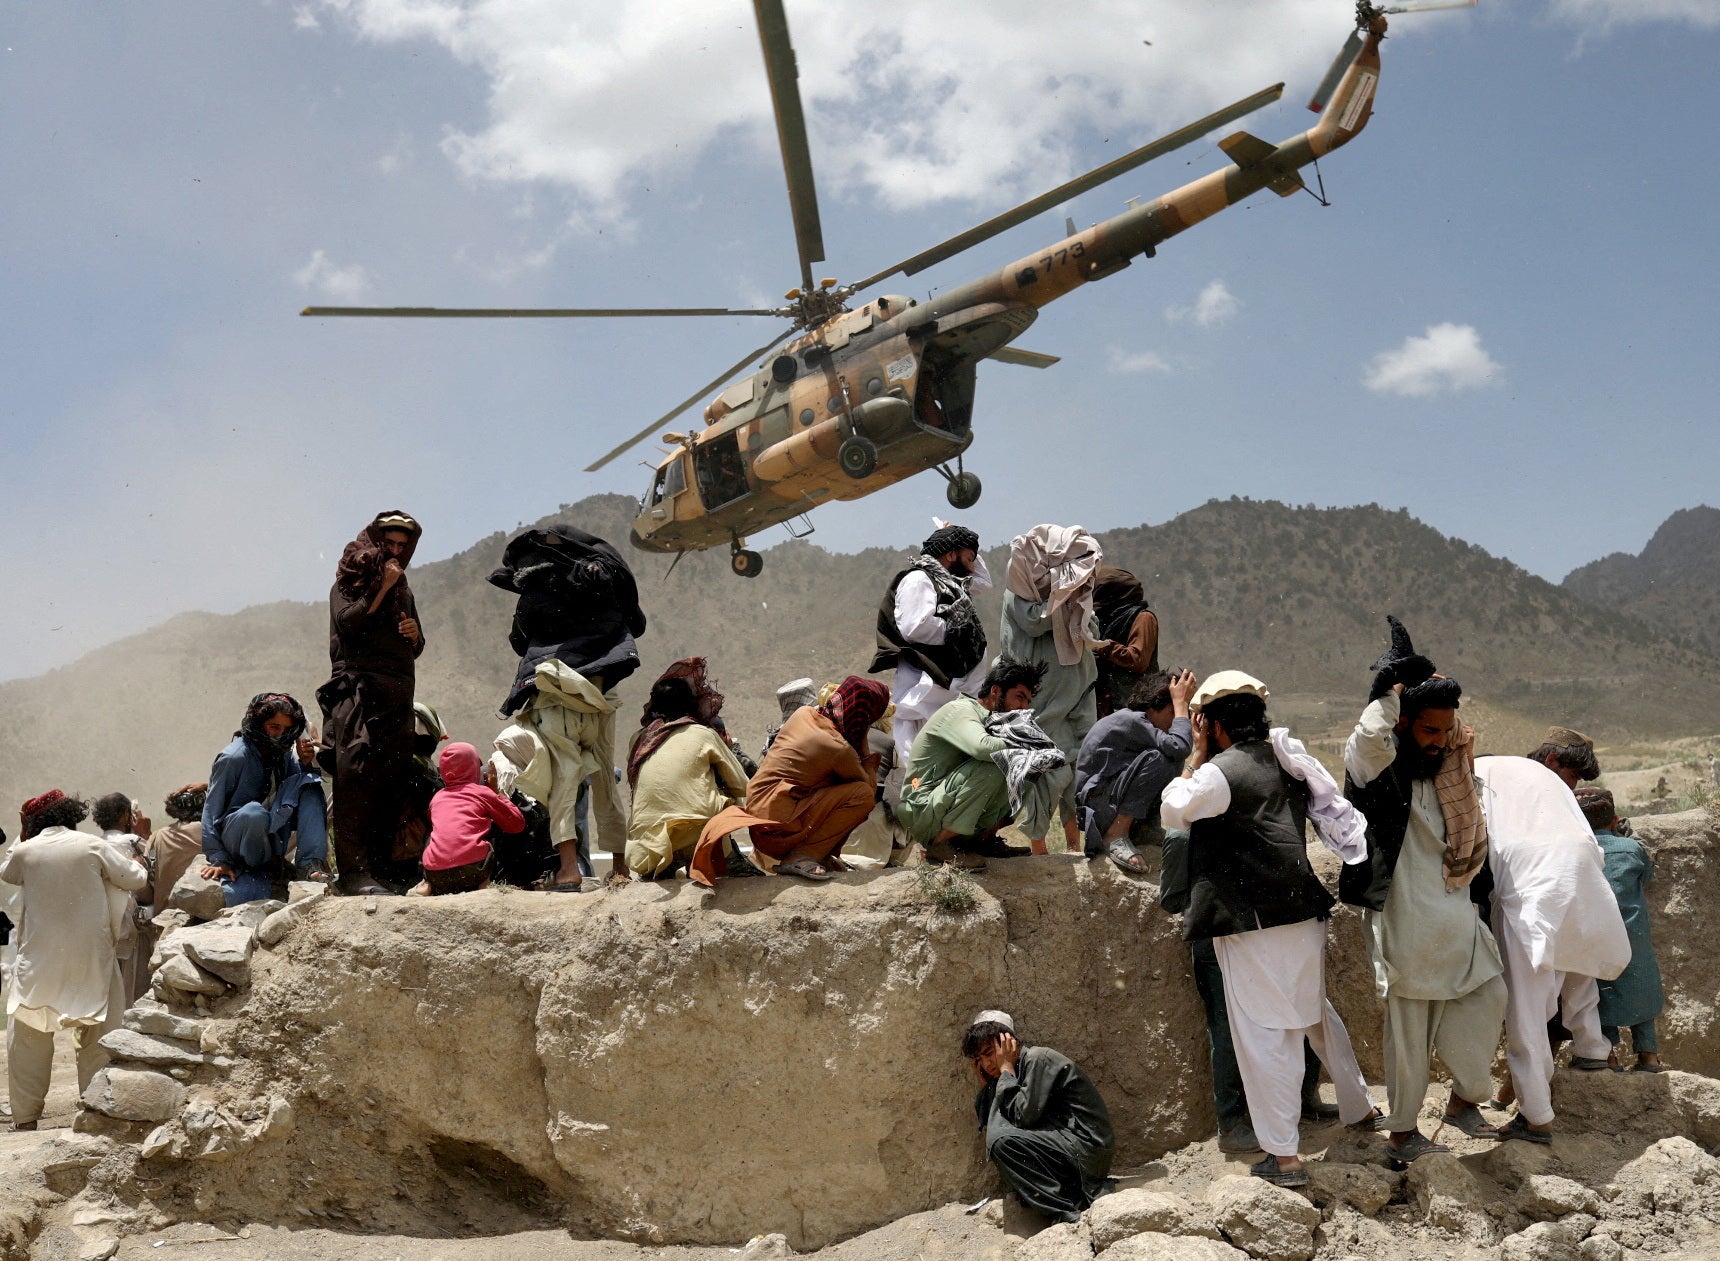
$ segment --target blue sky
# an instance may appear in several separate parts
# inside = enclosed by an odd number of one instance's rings
[[[1,678],[36,673],[180,611],[322,595],[341,546],[376,509],[405,505],[427,524],[420,559],[435,559],[597,491],[639,492],[647,474],[629,456],[592,476],[583,465],[770,332],[767,322],[378,322],[300,320],[306,302],[444,305],[753,305],[776,300],[797,272],[750,7],[741,0],[329,0],[301,3],[0,3],[0,382]],[[1045,519],[1102,528],[1161,521],[1215,496],[1398,507],[1550,578],[1612,550],[1637,550],[1670,511],[1713,499],[1720,435],[1707,377],[1720,325],[1711,207],[1720,196],[1707,127],[1720,103],[1720,6],[1709,0],[1486,0],[1479,10],[1395,18],[1373,123],[1322,167],[1332,206],[1265,195],[1201,225],[1134,267],[1052,305],[1017,344],[1063,357],[1054,369],[982,368],[971,467],[985,479],[986,497],[965,519],[996,541]],[[898,7],[790,0],[830,257],[821,274],[861,276],[1228,101],[1283,78],[1286,99],[1241,124],[1276,142],[1310,125],[1302,103],[1349,26],[1342,0],[1107,0],[1053,11],[1031,0],[946,0]],[[918,295],[990,270],[1061,236],[1064,213],[1083,226],[1224,164],[1203,141],[893,289]],[[922,476],[860,503],[820,509],[816,541],[837,549],[916,540],[943,503],[941,480]]]

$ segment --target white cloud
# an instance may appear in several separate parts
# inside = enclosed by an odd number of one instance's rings
[[[1588,30],[1605,32],[1616,26],[1660,22],[1681,23],[1704,29],[1720,29],[1720,4],[1713,0],[1549,0],[1549,11],[1552,16]]]
[[[1379,353],[1370,363],[1363,377],[1364,386],[1375,392],[1425,398],[1441,393],[1481,388],[1496,383],[1502,369],[1483,348],[1476,328],[1447,322],[1429,326],[1424,336],[1409,336],[1399,348]]]
[[[300,287],[335,301],[349,303],[362,299],[370,291],[370,277],[365,268],[358,264],[342,267],[332,262],[323,250],[317,249],[304,266],[293,273],[292,278]]]
[[[1130,352],[1114,346],[1109,348],[1107,366],[1110,372],[1116,374],[1171,373],[1171,365],[1159,354],[1150,350]]]
[[[305,30],[320,30],[320,21],[315,12],[307,5],[298,5],[293,12],[293,24],[296,29]]]
[[[1066,8],[1050,23],[1039,0],[958,0],[901,6],[791,0],[789,7],[818,178],[827,200],[844,188],[862,190],[897,208],[954,200],[990,205],[1044,189],[1074,173],[1071,137],[1095,129],[1119,152],[1283,78],[1293,99],[1310,87],[1346,33],[1343,13],[1328,0],[1155,0],[1112,0],[1101,6]],[[689,165],[711,146],[743,144],[757,154],[775,150],[767,89],[751,7],[737,0],[321,0],[359,37],[382,43],[430,41],[486,75],[489,116],[480,127],[452,127],[443,148],[466,176],[485,181],[548,181],[573,191],[588,214],[615,213],[635,188]],[[1281,121],[1245,123],[1275,137],[1306,125],[1287,109]],[[1155,192],[1161,179],[1118,192]]]
[[[1222,280],[1214,280],[1204,287],[1191,307],[1170,306],[1166,308],[1166,319],[1174,322],[1191,320],[1202,328],[1210,328],[1226,321],[1236,314],[1241,305]]]

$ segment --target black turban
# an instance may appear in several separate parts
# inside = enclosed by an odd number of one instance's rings
[[[1432,660],[1416,652],[1407,630],[1396,616],[1386,615],[1391,631],[1391,646],[1372,666],[1375,675],[1369,695],[1370,702],[1385,695],[1397,684],[1403,684],[1402,703],[1405,712],[1429,708],[1455,707],[1461,696],[1461,686],[1452,678],[1434,678],[1437,671]]]
[[[922,545],[922,553],[935,558],[951,552],[967,549],[978,550],[980,542],[978,535],[972,530],[962,526],[952,524],[941,527],[928,536]]]

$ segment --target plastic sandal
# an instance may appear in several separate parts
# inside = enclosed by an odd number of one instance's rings
[[[779,863],[776,868],[776,874],[797,877],[815,882],[828,882],[832,877],[829,873],[811,859],[799,859],[791,862]]]
[[[1107,843],[1106,855],[1113,864],[1127,874],[1136,875],[1145,874],[1146,864],[1132,843],[1125,838],[1118,838]]]
[[[1401,1144],[1395,1145],[1388,1141],[1386,1151],[1394,1163],[1405,1166],[1426,1155],[1441,1153],[1450,1153],[1451,1149],[1445,1145],[1434,1141],[1418,1131],[1413,1131]]]
[[[1249,1167],[1251,1175],[1282,1187],[1297,1187],[1307,1185],[1310,1180],[1305,1168],[1287,1170],[1281,1169],[1277,1156],[1269,1154],[1261,1161]]]
[[[1523,1116],[1519,1114],[1505,1125],[1499,1128],[1497,1137],[1500,1141],[1521,1140],[1543,1145],[1551,1145],[1552,1137],[1550,1133],[1531,1129]]]
[[[1469,1137],[1480,1139],[1497,1139],[1500,1127],[1486,1121],[1476,1105],[1466,1103],[1457,1112],[1447,1111],[1443,1117],[1443,1124],[1452,1125]]]

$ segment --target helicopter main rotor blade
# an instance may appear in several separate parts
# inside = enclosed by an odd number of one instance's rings
[[[1053,207],[1189,143],[1280,98],[1285,86],[1281,83],[1250,96],[1118,158],[906,260],[846,288],[859,292],[899,272],[910,276],[1024,222]]]
[[[1344,75],[1360,53],[1365,40],[1359,31],[1352,31],[1307,103],[1307,109],[1317,113],[1322,112]]]
[[[1477,0],[1429,0],[1425,3],[1418,0],[1411,0],[1406,4],[1380,9],[1383,14],[1393,15],[1420,12],[1477,7]]]
[[[825,260],[825,253],[802,102],[798,86],[798,69],[781,0],[753,0],[785,172],[804,291],[813,289],[812,262]]]
[[[794,326],[757,349],[753,350],[698,389],[663,415],[628,438],[586,468],[587,473],[597,471],[638,443],[642,441],[714,389],[724,384],[731,378],[785,339],[798,331]]]
[[[544,309],[392,307],[340,307],[312,306],[301,310],[301,316],[422,317],[455,318],[569,318],[672,317],[783,316],[782,311],[763,309],[688,308],[566,308]]]

